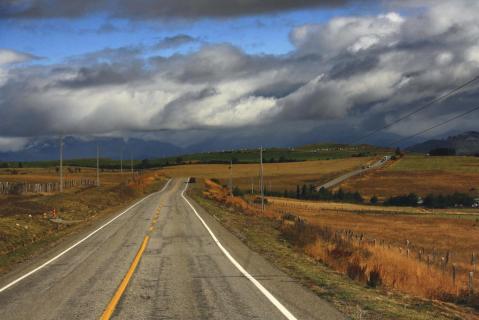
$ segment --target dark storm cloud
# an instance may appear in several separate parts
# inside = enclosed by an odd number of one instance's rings
[[[145,55],[149,49],[142,46],[107,49],[70,59],[65,64],[0,68],[0,117],[5,120],[0,126],[1,136],[30,136],[66,132],[73,134],[110,134],[114,132],[163,132],[167,130],[183,133],[181,143],[190,144],[208,140],[226,132],[233,132],[247,142],[263,131],[269,141],[290,141],[284,137],[293,135],[302,141],[319,137],[318,128],[323,125],[329,137],[353,138],[389,123],[413,109],[479,74],[479,34],[473,30],[479,29],[479,4],[472,5],[467,1],[445,1],[432,5],[420,18],[392,13],[374,16],[338,17],[326,23],[298,26],[291,31],[291,39],[296,48],[288,55],[261,55],[249,54],[231,44],[201,44],[191,52],[166,57]],[[376,141],[385,141],[410,134],[469,109],[479,98],[479,88],[472,87],[463,93],[434,106],[387,130]],[[466,129],[477,127],[478,114],[472,114],[467,118],[458,120],[450,125]],[[11,61],[18,56],[3,52],[4,60]],[[446,126],[437,132],[447,132],[455,127]],[[443,19],[443,12],[448,12],[448,19]]]
[[[78,17],[98,13],[109,12],[112,16],[135,19],[174,18],[183,18],[192,19],[206,17],[230,17],[246,15],[253,15],[290,10],[317,7],[330,7],[346,5],[347,0],[245,0],[193,0],[121,0],[117,1],[99,0],[68,1],[60,0],[5,0],[0,5],[0,18],[26,18],[30,19],[60,17]]]

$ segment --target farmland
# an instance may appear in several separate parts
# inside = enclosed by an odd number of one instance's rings
[[[456,192],[462,192],[477,196],[477,189],[479,189],[479,158],[475,157],[432,157],[407,155],[401,159],[382,169],[377,170],[355,177],[344,182],[340,187],[349,191],[354,191],[359,190],[364,196],[369,197],[375,195],[383,199],[387,197],[413,192],[421,196],[425,196],[430,193],[441,194],[448,194]]]
[[[265,187],[274,191],[282,192],[286,189],[294,190],[296,185],[309,184],[320,184],[340,175],[341,173],[350,171],[372,162],[377,158],[371,157],[355,157],[333,160],[327,160],[284,163],[268,163],[264,164],[264,173]],[[215,178],[220,180],[223,184],[227,184],[230,174],[229,165],[213,164],[209,165],[203,164],[197,164],[195,165],[187,165],[168,167],[163,169],[166,175],[173,176],[193,176],[203,178]],[[250,190],[253,183],[253,189],[258,190],[259,176],[259,165],[257,164],[243,164],[233,165],[232,174],[234,186],[239,186],[242,190]]]
[[[353,157],[364,157],[381,156],[393,152],[389,149],[366,145],[356,145],[352,146],[337,144],[313,144],[294,148],[263,148],[263,155],[264,162],[282,162],[305,161],[322,160],[341,159]],[[259,149],[242,149],[240,150],[228,150],[188,154],[172,157],[167,157],[155,159],[131,160],[124,160],[123,165],[125,168],[131,165],[136,169],[195,163],[211,164],[218,163],[228,163],[232,161],[235,163],[257,163],[259,160]],[[5,162],[1,165],[11,168],[19,168],[20,166],[26,168],[52,168],[58,165],[58,161],[37,161],[33,162]],[[66,166],[79,167],[96,167],[96,159],[67,159],[63,161]],[[119,159],[100,158],[102,168],[119,169],[121,165]]]

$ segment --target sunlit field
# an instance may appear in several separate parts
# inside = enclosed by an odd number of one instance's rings
[[[350,191],[358,191],[368,198],[375,195],[381,198],[409,193],[413,192],[421,196],[425,196],[430,193],[441,194],[450,194],[456,192],[468,193],[474,196],[478,195],[479,185],[479,157],[437,157],[415,156],[405,156],[405,157],[393,163],[385,168],[377,170],[349,179],[340,185],[341,188]]]
[[[286,189],[292,190],[296,188],[296,185],[309,184],[318,184],[325,182],[345,172],[357,169],[374,161],[377,158],[371,157],[358,157],[354,158],[284,163],[268,163],[264,164],[264,173],[265,189],[283,192]],[[227,184],[230,176],[230,165],[214,164],[209,165],[199,164],[194,165],[183,165],[163,168],[162,171],[167,175],[175,177],[193,176],[201,178],[212,178],[219,179],[222,183]],[[259,164],[235,164],[232,169],[233,184],[240,187],[243,191],[250,191],[253,184],[253,189],[258,190],[260,168]]]
[[[366,283],[370,286],[382,286],[387,289],[396,290],[424,298],[458,302],[469,299],[467,304],[477,305],[477,297],[468,298],[471,278],[473,287],[479,285],[479,277],[470,278],[469,273],[475,271],[479,261],[477,257],[479,241],[479,211],[471,212],[467,215],[448,214],[445,210],[438,213],[412,213],[404,214],[387,212],[361,213],[329,208],[318,208],[314,202],[279,199],[269,197],[264,214],[257,205],[252,204],[251,198],[228,197],[226,189],[207,181],[207,196],[226,205],[234,207],[237,211],[257,215],[262,215],[282,221],[281,229],[286,239],[315,259],[348,276],[354,280]]]

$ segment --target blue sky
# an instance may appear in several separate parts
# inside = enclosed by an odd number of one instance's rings
[[[68,57],[100,50],[106,48],[116,48],[125,46],[146,45],[151,45],[166,37],[170,37],[179,34],[186,34],[208,43],[230,43],[251,54],[285,54],[294,49],[289,39],[289,33],[293,27],[308,24],[324,23],[336,16],[376,14],[380,9],[376,7],[355,5],[347,7],[320,9],[298,10],[291,12],[233,18],[162,21],[141,21],[109,18],[105,15],[96,14],[74,19],[59,18],[34,20],[0,20],[0,47],[27,52],[45,59],[35,63],[57,63]],[[168,49],[160,53],[165,55],[197,49],[198,45],[193,44],[180,47],[174,50]]]

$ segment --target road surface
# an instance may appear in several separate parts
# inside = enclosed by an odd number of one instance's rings
[[[50,256],[0,279],[0,319],[99,319],[102,315],[116,319],[344,319],[338,311],[275,268],[260,256],[251,251],[194,202],[181,195],[186,185],[185,179],[178,179],[170,182],[163,191],[152,195],[129,210],[123,212],[107,225],[71,240]],[[37,270],[23,278],[18,278],[32,270]]]
[[[316,190],[321,190],[319,189],[323,188],[327,189],[333,187],[354,176],[361,174],[370,170],[376,169],[386,164],[386,163],[391,159],[387,158],[386,159],[382,159],[363,169],[363,168],[352,171],[334,179],[322,185],[316,187]]]

